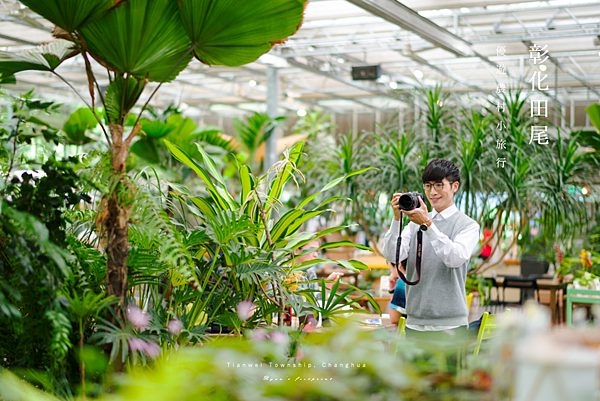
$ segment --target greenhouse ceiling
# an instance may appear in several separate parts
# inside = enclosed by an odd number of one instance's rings
[[[239,68],[209,67],[195,61],[172,83],[162,88],[154,102],[158,105],[185,103],[191,111],[225,113],[235,110],[264,110],[267,91],[266,72],[269,65],[279,69],[282,111],[295,112],[301,109],[324,109],[344,114],[355,111],[396,110],[407,106],[407,91],[414,87],[442,85],[451,91],[488,96],[491,100],[499,87],[531,89],[530,79],[539,67],[530,58],[530,46],[536,44],[548,51],[549,58],[541,75],[547,76],[542,85],[549,85],[547,95],[564,106],[578,102],[596,101],[600,96],[600,1],[578,0],[523,1],[519,0],[406,0],[401,3],[394,0],[312,0],[307,7],[304,24],[297,34],[254,63]],[[13,0],[0,0],[0,48],[14,52],[52,41],[51,24]],[[25,91],[35,86],[40,94],[67,103],[79,103],[67,86],[50,73],[20,73],[15,91]],[[88,92],[82,57],[77,57],[65,63],[58,71],[72,82],[77,82],[81,93]],[[351,67],[381,65],[381,77],[376,81],[352,81]],[[96,75],[107,77],[104,69],[96,64]]]

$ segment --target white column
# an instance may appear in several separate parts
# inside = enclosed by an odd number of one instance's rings
[[[572,99],[570,101],[570,124],[571,128],[574,128],[575,124],[575,101],[576,100]]]
[[[586,117],[585,123],[585,127],[587,127],[591,126],[591,124],[589,116],[586,111],[585,115]],[[588,88],[587,93],[587,101],[584,109],[588,107],[590,104],[590,91]]]
[[[566,103],[568,98],[568,94],[566,88],[563,88],[562,104],[561,109],[561,128],[566,128]]]
[[[279,117],[278,105],[279,101],[279,72],[277,68],[270,66],[267,69],[267,113],[270,118],[275,118]],[[279,158],[279,154],[277,150],[277,142],[281,135],[280,128],[275,128],[266,143],[264,163],[265,169],[265,173]]]

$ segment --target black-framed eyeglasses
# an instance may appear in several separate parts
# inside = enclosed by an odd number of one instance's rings
[[[433,184],[427,183],[423,183],[422,185],[423,189],[427,192],[431,191],[432,187],[437,191],[441,191],[444,187],[445,182],[437,182]],[[450,186],[451,185],[455,182],[449,182]]]

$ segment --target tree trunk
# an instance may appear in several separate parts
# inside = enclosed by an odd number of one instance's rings
[[[128,231],[129,219],[133,203],[133,187],[127,182],[126,169],[126,163],[129,147],[128,141],[123,141],[123,127],[115,124],[109,124],[113,144],[111,149],[112,157],[112,167],[117,181],[116,185],[111,185],[112,191],[106,195],[105,212],[103,222],[106,235],[107,275],[107,296],[113,295],[118,298],[117,317],[124,323],[125,298],[127,289],[127,260],[129,251],[128,246]]]

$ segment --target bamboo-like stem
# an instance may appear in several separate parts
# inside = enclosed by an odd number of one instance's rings
[[[265,232],[269,246],[271,249],[273,244],[267,222],[265,213],[262,202],[257,192],[255,192],[256,197],[257,201],[257,205],[259,209],[259,214],[265,228]],[[283,314],[285,310],[285,303],[282,296],[281,291],[275,284],[274,280],[272,280],[272,283],[274,294],[279,297],[279,302],[275,302],[278,304],[281,311],[278,314],[278,326],[283,326]],[[272,258],[274,262],[275,256],[273,253]]]

